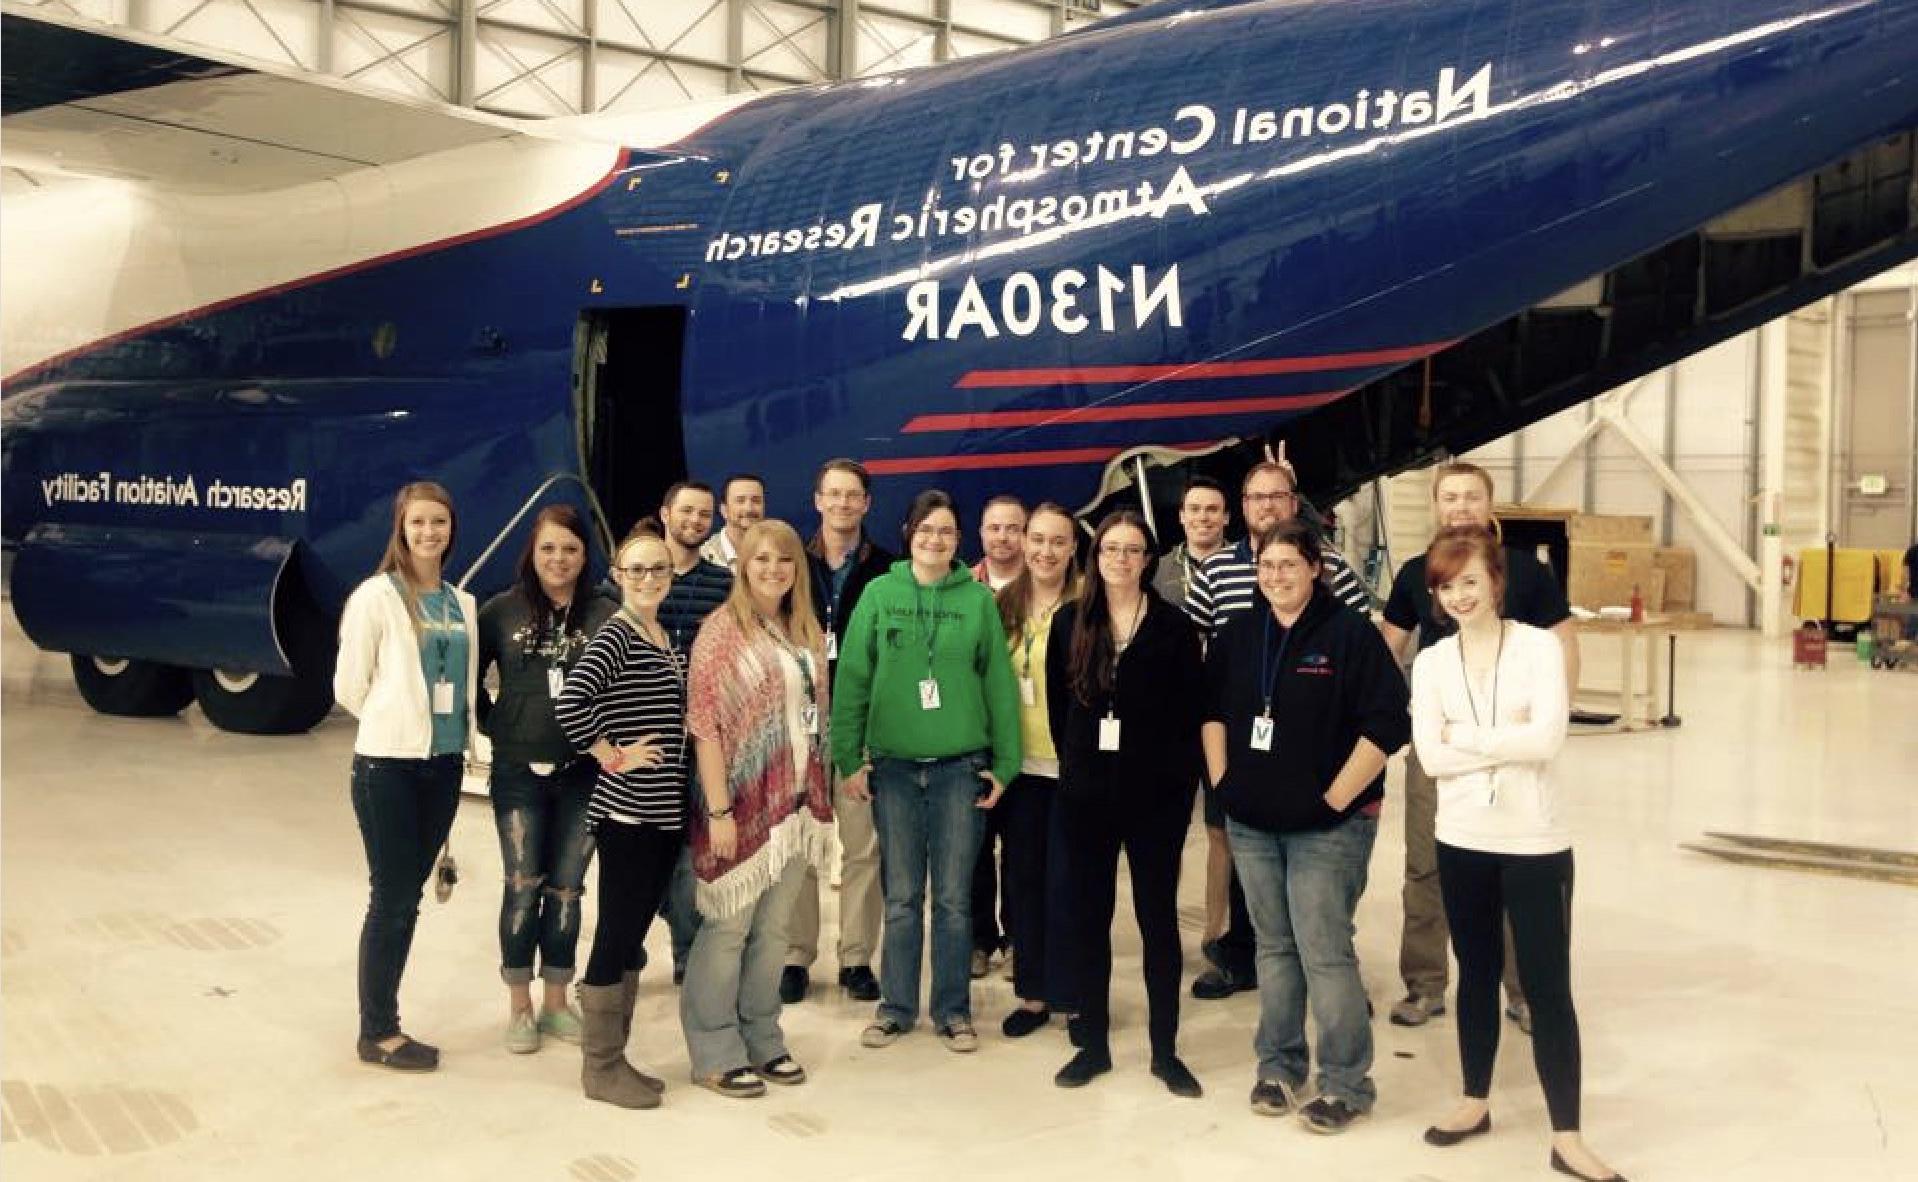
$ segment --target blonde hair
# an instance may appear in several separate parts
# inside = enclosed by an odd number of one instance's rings
[[[409,622],[417,635],[420,628],[419,594],[412,581],[412,556],[405,537],[404,521],[408,506],[415,501],[424,501],[444,506],[449,516],[448,540],[442,559],[442,578],[444,570],[444,554],[450,554],[457,536],[457,516],[451,496],[443,486],[431,481],[417,481],[401,486],[394,498],[392,528],[387,545],[376,568],[375,575],[398,573],[398,586],[406,606]]]
[[[630,551],[638,549],[650,543],[665,553],[668,570],[672,565],[672,555],[664,540],[655,534],[639,532],[628,536],[615,551],[612,557],[612,565],[616,571],[622,564],[622,558]],[[625,606],[628,584],[624,582],[619,582],[621,607]]]
[[[749,635],[760,614],[752,597],[747,569],[748,563],[769,542],[780,557],[793,559],[795,566],[795,581],[782,600],[782,623],[793,641],[805,649],[821,648],[824,642],[823,633],[814,614],[811,597],[811,577],[808,559],[799,535],[790,525],[778,519],[766,518],[747,528],[738,548],[739,565],[726,604],[743,632]]]

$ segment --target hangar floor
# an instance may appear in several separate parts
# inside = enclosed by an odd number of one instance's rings
[[[568,1178],[588,1182],[734,1175],[798,1179],[1259,1178],[1466,1180],[1547,1177],[1544,1109],[1523,1037],[1507,1037],[1493,1098],[1497,1133],[1442,1152],[1418,1138],[1454,1095],[1456,1063],[1451,1017],[1408,1031],[1382,1021],[1396,990],[1400,818],[1389,809],[1358,923],[1368,988],[1379,1005],[1376,1115],[1338,1139],[1248,1112],[1254,996],[1185,1004],[1184,1056],[1208,1089],[1202,1101],[1173,1100],[1146,1072],[1137,935],[1120,907],[1114,1074],[1075,1094],[1049,1082],[1068,1054],[1058,1023],[1017,1044],[997,1034],[1011,991],[995,974],[974,990],[982,1053],[954,1057],[923,1031],[882,1052],[858,1047],[866,1009],[819,988],[785,1020],[810,1084],[751,1103],[722,1099],[688,1085],[672,985],[650,977],[635,1027],[635,1052],[672,1081],[663,1110],[631,1114],[579,1098],[577,1050],[555,1043],[530,1058],[503,1052],[493,936],[498,857],[486,803],[465,801],[453,837],[467,879],[449,906],[427,902],[402,1000],[409,1027],[444,1047],[444,1068],[428,1078],[381,1074],[355,1061],[353,961],[366,872],[344,789],[352,723],[338,715],[308,738],[258,741],[215,732],[198,716],[138,722],[93,716],[72,690],[64,659],[35,653],[7,615],[4,639],[4,1172],[9,1179]],[[1918,678],[1869,671],[1846,656],[1824,674],[1792,673],[1783,645],[1727,630],[1684,640],[1679,731],[1573,738],[1563,759],[1579,836],[1575,981],[1586,1045],[1585,1124],[1593,1145],[1632,1179],[1918,1179],[1918,892],[1907,886],[1724,864],[1678,848],[1708,828],[1912,849],[1918,836]],[[1189,968],[1197,968],[1198,874],[1183,883]]]

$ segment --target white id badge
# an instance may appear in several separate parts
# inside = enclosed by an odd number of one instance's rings
[[[819,734],[818,721],[818,709],[816,704],[809,702],[802,705],[800,714],[803,730],[809,735],[815,735]]]
[[[1019,689],[1021,704],[1027,707],[1036,706],[1036,682],[1031,676],[1019,678]]]
[[[835,632],[827,631],[825,638],[825,654],[829,661],[836,660],[838,656],[838,644]]]
[[[929,677],[918,682],[920,702],[922,710],[930,711],[939,709],[941,705],[939,687],[936,678]]]
[[[449,680],[440,679],[432,686],[432,710],[435,715],[451,715],[454,710],[454,686]]]
[[[550,698],[557,700],[562,694],[565,678],[565,672],[557,666],[547,669],[547,678]]]
[[[1252,720],[1250,739],[1250,747],[1255,751],[1266,752],[1271,751],[1274,734],[1274,721],[1268,716],[1259,716]]]
[[[1117,752],[1120,747],[1121,720],[1109,715],[1101,719],[1099,725],[1098,746],[1100,751]]]

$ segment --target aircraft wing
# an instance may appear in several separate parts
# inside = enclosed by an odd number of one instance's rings
[[[468,145],[526,135],[528,125],[477,111],[366,90],[340,80],[209,51],[179,41],[54,15],[44,8],[0,3],[0,110],[4,165],[34,175],[109,177],[187,193],[225,194],[283,188]]]

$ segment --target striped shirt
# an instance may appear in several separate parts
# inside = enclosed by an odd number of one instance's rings
[[[622,747],[650,736],[664,756],[655,767],[630,767],[620,772],[599,771],[587,812],[593,824],[608,819],[624,823],[644,823],[670,832],[683,829],[687,776],[685,657],[679,652],[655,646],[622,616],[614,616],[596,634],[568,674],[554,713],[572,746],[584,752],[599,738]]]
[[[1194,579],[1188,601],[1188,612],[1209,636],[1214,636],[1238,613],[1250,609],[1258,596],[1256,564],[1252,556],[1249,538],[1241,541],[1207,560],[1198,569],[1202,576]],[[1340,602],[1362,614],[1369,613],[1372,606],[1371,594],[1339,550],[1328,548],[1323,551],[1320,580]]]

